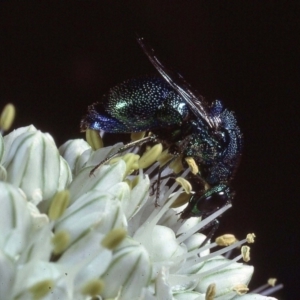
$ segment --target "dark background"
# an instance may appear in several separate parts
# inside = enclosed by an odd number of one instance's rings
[[[299,81],[298,71],[299,67],[299,4],[280,1],[137,1],[74,1],[70,2],[46,1],[36,5],[34,1],[2,1],[0,21],[0,100],[1,106],[12,101],[18,109],[14,127],[24,126],[33,123],[36,127],[53,135],[58,145],[71,138],[84,137],[79,131],[80,118],[85,114],[87,105],[96,101],[111,87],[125,79],[155,72],[135,41],[135,31],[146,37],[164,61],[178,71],[208,99],[221,99],[227,107],[235,111],[240,126],[244,134],[245,144],[241,163],[233,184],[237,193],[233,208],[222,217],[219,233],[232,232],[242,239],[247,232],[255,232],[257,236],[256,243],[252,246],[250,263],[255,266],[255,273],[250,287],[254,288],[265,282],[270,277],[277,277],[285,286],[284,290],[275,295],[282,299],[298,299],[299,267],[296,256],[299,252],[299,215],[298,211],[299,161],[298,153],[299,125],[298,92],[296,100],[296,85]]]

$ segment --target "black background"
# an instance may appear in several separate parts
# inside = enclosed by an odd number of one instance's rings
[[[87,105],[97,101],[107,89],[126,79],[155,72],[135,41],[135,31],[146,37],[164,61],[178,71],[208,99],[221,99],[227,107],[235,111],[240,126],[244,134],[244,148],[241,163],[233,184],[237,193],[233,208],[222,217],[219,233],[232,232],[242,239],[247,232],[255,232],[257,236],[256,243],[252,246],[250,263],[255,266],[255,273],[250,288],[258,286],[270,277],[277,277],[285,286],[284,290],[275,295],[282,299],[296,299],[298,294],[299,268],[296,256],[299,251],[299,224],[298,209],[299,163],[298,148],[299,138],[298,95],[295,90],[300,78],[297,73],[299,66],[299,2],[294,4],[282,1],[135,1],[42,1],[38,5],[33,1],[1,1],[0,68],[0,106],[12,101],[17,107],[17,117],[14,126],[18,127],[33,123],[36,127],[53,135],[58,145],[71,138],[84,137],[79,131],[80,118],[85,114]]]

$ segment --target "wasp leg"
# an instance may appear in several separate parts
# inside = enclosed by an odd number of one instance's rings
[[[161,175],[164,170],[179,156],[177,155],[173,157],[166,163],[166,164],[161,167],[160,166],[158,172],[158,176],[157,180],[155,180],[152,186],[152,191],[151,193],[153,196],[154,192],[154,185],[157,185],[156,192],[155,208],[156,207],[158,207],[158,201],[160,194],[160,184],[162,179],[170,178],[170,175],[167,175],[162,177]]]
[[[101,166],[110,160],[126,150],[136,146],[140,146],[145,143],[149,142],[153,141],[152,142],[156,140],[156,136],[154,136],[152,135],[133,142],[127,144],[118,149],[119,150],[115,153],[111,155],[110,155],[94,167],[90,172],[90,176],[94,175],[94,172]]]
[[[151,186],[151,191],[150,195],[153,196],[156,191],[155,185],[156,186],[157,186],[158,189],[160,187],[158,186],[159,182],[158,182],[159,180],[157,180],[159,179],[155,180]],[[160,177],[160,180],[161,180],[169,178],[174,178],[174,179],[176,178],[169,175],[165,175],[165,176]]]
[[[205,226],[201,231],[204,229],[208,228],[212,226],[212,228],[208,234],[207,235],[205,239],[201,244],[199,248],[205,245],[208,241],[209,240],[212,238],[219,226],[219,221],[216,219],[214,219],[214,220]]]

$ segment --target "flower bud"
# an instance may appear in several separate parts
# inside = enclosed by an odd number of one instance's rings
[[[152,270],[148,253],[143,246],[136,242],[127,238],[114,252],[110,265],[101,278],[104,282],[105,288],[102,294],[105,298],[113,298],[117,296],[121,289],[120,299],[127,300],[137,299],[141,294],[144,287],[148,286],[151,278],[151,274]]]
[[[79,198],[65,210],[65,212],[61,218],[56,221],[55,226],[55,231],[67,231],[70,235],[70,242],[71,244],[79,238],[86,230],[95,229],[99,232],[106,233],[112,229],[118,227],[123,227],[123,224],[125,217],[121,209],[121,204],[119,200],[109,193],[99,191],[94,189]]]
[[[3,159],[3,165],[7,171],[7,181],[21,188],[25,193],[29,200],[36,204],[43,200],[49,199],[59,190],[63,189],[71,180],[71,173],[68,165],[64,159],[60,156],[53,139],[49,134],[37,130],[32,126],[24,128],[20,128],[4,137],[5,149],[5,153]]]
[[[95,171],[93,175],[90,175],[90,171],[94,168],[92,167],[88,167],[81,169],[70,185],[69,189],[71,197],[71,203],[81,196],[92,190],[96,190],[105,192],[116,184],[123,181],[124,175],[126,171],[126,166],[125,161],[121,160],[116,163],[112,165],[104,165]]]
[[[0,182],[0,197],[1,201],[0,218],[0,230],[1,234],[0,239],[0,249],[12,258],[16,257],[23,251],[27,244],[30,237],[32,226],[31,218],[29,210],[27,209],[27,205],[26,201],[22,195],[17,188],[8,183]]]
[[[90,146],[87,142],[82,139],[73,139],[75,140],[70,140],[64,143],[63,145],[59,147],[59,151],[61,155],[68,163],[70,167],[72,172],[75,176],[78,172],[84,165],[89,158],[91,154],[92,150]]]
[[[103,234],[97,232],[92,230],[87,232],[79,237],[74,244],[70,246],[67,250],[63,252],[61,256],[58,260],[58,262],[64,272],[68,272],[73,269],[75,273],[74,283],[76,290],[80,291],[82,289],[92,280],[98,279],[105,272],[109,265],[112,259],[112,251],[106,248],[101,245],[104,238]]]
[[[162,266],[168,265],[170,261],[176,256],[180,256],[186,252],[186,249],[184,245],[179,245],[176,239],[175,234],[173,230],[167,227],[159,225],[155,225],[151,231],[145,233],[144,227],[140,227],[137,231],[134,236],[135,240],[139,241],[148,251],[151,255],[151,259],[154,264],[153,267],[153,276],[156,276],[160,271]],[[171,267],[174,263],[170,263]],[[173,272],[173,268],[169,269]]]

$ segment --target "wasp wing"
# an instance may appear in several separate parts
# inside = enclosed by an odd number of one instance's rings
[[[209,127],[213,128],[217,128],[219,124],[219,119],[211,116],[209,108],[204,99],[197,91],[192,88],[180,74],[171,70],[164,66],[160,60],[156,56],[153,48],[146,44],[143,37],[137,37],[137,41],[144,52],[147,56],[150,61],[157,70],[166,81],[184,98],[192,112],[197,118],[201,118],[203,120],[207,123]]]

